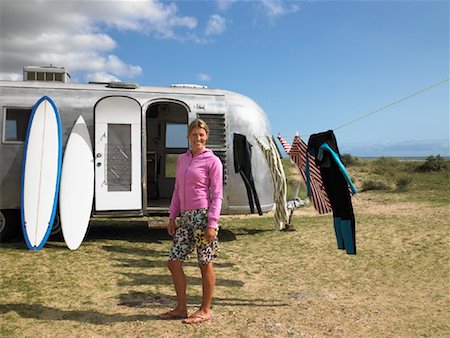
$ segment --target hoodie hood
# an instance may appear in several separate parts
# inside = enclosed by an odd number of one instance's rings
[[[197,158],[201,159],[206,158],[204,159],[209,158],[215,156],[212,150],[205,148],[202,152],[194,156],[193,157],[192,152],[190,148],[187,152],[188,154],[191,158],[194,157],[197,159]]]

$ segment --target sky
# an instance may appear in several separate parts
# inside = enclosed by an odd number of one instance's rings
[[[270,120],[273,135],[281,135],[289,142],[297,132],[306,142],[311,134],[334,129],[341,153],[349,153],[355,156],[407,156],[450,155],[449,137],[449,74],[449,1],[284,1],[272,0],[250,1],[221,0],[213,1],[170,1],[142,0],[138,1],[0,0],[0,79],[21,81],[23,65],[47,65],[64,66],[70,73],[72,82],[107,81],[133,82],[150,86],[168,86],[175,83],[191,83],[238,92],[249,97],[261,106]],[[428,87],[433,87],[416,95],[410,96]]]

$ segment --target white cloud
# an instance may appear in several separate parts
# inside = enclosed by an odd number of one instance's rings
[[[221,34],[225,31],[226,27],[226,19],[218,14],[213,14],[209,19],[206,30],[205,34],[208,35],[217,35]]]
[[[211,76],[207,74],[203,73],[199,73],[197,76],[197,77],[200,81],[204,81],[207,82],[211,80]]]
[[[224,11],[228,10],[232,5],[238,1],[239,0],[219,0],[217,1],[217,5],[219,9],[219,10]]]
[[[261,0],[259,3],[261,7],[267,16],[272,19],[296,12],[301,8],[295,3],[289,2],[284,2],[280,0]]]
[[[143,0],[139,1],[113,1],[113,6],[107,4],[107,10],[101,6],[99,13],[95,20],[101,21],[110,26],[122,30],[130,30],[139,32],[152,33],[164,38],[176,38],[176,29],[181,28],[194,29],[197,25],[197,21],[195,17],[181,16],[177,14],[178,10],[175,4],[167,4],[154,0]],[[98,4],[103,1],[97,1]]]
[[[86,80],[90,82],[120,82],[120,79],[115,76],[114,75],[103,72],[98,72],[94,73],[91,73],[86,76]]]
[[[75,79],[90,79],[105,75],[117,78],[132,78],[140,75],[143,71],[139,65],[128,64],[114,52],[118,47],[118,43],[109,33],[114,30],[155,36],[159,38],[182,40],[200,44],[207,43],[212,36],[223,34],[231,22],[223,16],[216,14],[210,16],[203,34],[197,34],[198,24],[196,17],[180,14],[175,2],[171,3],[161,0],[110,0],[106,1],[54,0],[41,0],[11,1],[0,1],[0,68],[1,78],[22,79],[22,67],[26,65],[47,65],[64,66]],[[264,15],[273,18],[288,14],[298,10],[298,6],[294,3],[271,0],[263,0],[253,4],[258,8],[264,10]],[[218,0],[217,5],[219,10],[225,11],[235,4],[237,0]]]
[[[151,34],[163,38],[177,39],[181,34],[188,36],[197,25],[197,20],[193,17],[179,15],[176,5],[156,0],[122,1],[111,0],[109,1],[41,0],[33,1],[0,1],[0,70],[2,78],[15,79],[22,79],[22,67],[26,65],[48,65],[65,66],[69,72],[82,74],[90,80],[102,77],[114,79],[119,76],[129,78],[137,76],[142,73],[142,68],[137,65],[128,64],[113,53],[118,43],[106,32],[111,29]]]
[[[22,80],[22,74],[12,73],[8,73],[0,72],[0,80],[21,81],[19,80]]]

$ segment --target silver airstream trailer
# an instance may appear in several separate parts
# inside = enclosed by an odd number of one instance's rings
[[[174,184],[176,158],[188,149],[186,134],[188,123],[199,116],[206,121],[211,130],[207,145],[223,161],[224,173],[224,194],[222,214],[243,214],[250,213],[249,201],[243,179],[234,169],[233,148],[233,133],[245,135],[250,143],[254,144],[254,135],[270,135],[270,126],[266,114],[254,101],[242,95],[229,91],[192,85],[173,85],[169,87],[147,87],[124,83],[92,83],[86,84],[70,83],[68,75],[63,68],[49,67],[24,67],[24,81],[0,81],[0,104],[2,116],[0,127],[1,140],[0,149],[0,227],[2,240],[18,226],[18,211],[20,207],[21,174],[25,135],[30,114],[35,103],[43,96],[51,97],[60,111],[65,144],[72,127],[79,115],[83,115],[91,134],[95,160],[95,200],[93,208],[93,217],[99,216],[110,217],[167,215]],[[253,147],[251,164],[253,169],[253,176],[262,211],[267,212],[273,209],[273,192],[269,170],[262,153],[258,147]],[[142,182],[131,189],[110,189],[104,188],[115,178],[125,181]],[[122,156],[120,143],[131,144],[131,156]],[[120,170],[107,170],[114,165]],[[111,144],[119,145],[106,151]]]

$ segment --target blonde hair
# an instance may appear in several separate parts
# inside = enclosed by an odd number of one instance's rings
[[[188,128],[188,132],[187,136],[189,137],[189,136],[194,128],[201,128],[205,130],[207,135],[209,135],[209,128],[205,121],[204,121],[201,119],[197,118],[190,123]]]

